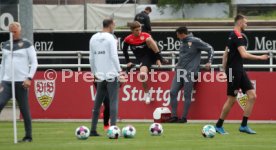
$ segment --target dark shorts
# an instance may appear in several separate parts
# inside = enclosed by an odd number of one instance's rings
[[[231,77],[228,75],[231,75],[231,72],[230,74],[228,69],[226,72],[227,76],[227,95],[232,96],[237,96],[237,92],[240,88],[244,94],[245,93],[249,90],[255,89],[254,88],[249,78],[248,79],[247,73],[243,70],[240,71],[232,70],[232,80],[231,82]]]
[[[139,60],[141,64],[141,68],[142,66],[146,66],[148,69],[149,71],[151,67],[151,65],[152,65],[156,63],[156,58],[154,54],[150,53],[147,54],[140,58],[140,60]]]

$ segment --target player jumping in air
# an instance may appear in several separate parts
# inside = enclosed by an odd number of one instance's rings
[[[144,81],[146,75],[149,71],[152,64],[156,63],[159,66],[161,66],[161,62],[163,63],[167,63],[167,59],[166,61],[160,54],[159,47],[158,49],[157,45],[149,33],[141,32],[141,24],[137,21],[133,21],[135,22],[131,23],[130,28],[132,32],[132,34],[128,35],[124,40],[123,52],[124,54],[127,65],[127,67],[129,67],[133,65],[130,61],[129,56],[127,51],[129,46],[130,46],[130,48],[133,52],[137,60],[141,63],[140,68],[141,81],[142,80]],[[147,81],[143,82],[142,83],[145,93],[145,95],[144,99],[147,104],[149,104],[151,100],[151,96],[149,92],[149,88],[146,82]]]

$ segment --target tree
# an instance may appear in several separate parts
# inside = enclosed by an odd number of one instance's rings
[[[157,5],[161,10],[161,11],[167,7],[168,7],[168,5],[173,8],[173,12],[171,13],[175,13],[179,11],[180,9],[182,13],[182,17],[185,18],[184,8],[185,4],[193,4],[191,5],[198,3],[220,3],[222,2],[227,3],[231,3],[231,0],[158,0],[158,4]]]

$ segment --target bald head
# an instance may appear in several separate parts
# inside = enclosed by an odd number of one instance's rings
[[[13,35],[13,39],[16,40],[21,38],[21,27],[20,23],[16,22],[12,22],[9,26],[9,30]]]

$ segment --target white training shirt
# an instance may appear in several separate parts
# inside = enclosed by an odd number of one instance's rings
[[[90,40],[90,54],[89,58],[92,72],[98,79],[103,80],[112,79],[119,76],[119,72],[121,71],[117,50],[117,41],[111,33],[105,32],[99,32],[95,34],[94,34]]]
[[[36,52],[32,44],[28,40],[24,39],[19,39],[21,40],[15,40],[13,43],[13,54],[14,74],[14,80],[17,81],[23,81],[27,79],[28,77],[32,79],[36,71],[38,64],[36,54]],[[12,68],[11,63],[12,57],[12,53],[10,49],[10,41],[7,41],[3,43],[2,50],[2,58],[0,72],[0,83],[3,81],[11,81],[12,79]]]

